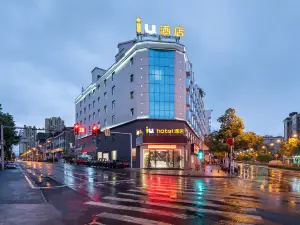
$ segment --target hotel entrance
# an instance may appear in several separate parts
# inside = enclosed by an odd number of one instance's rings
[[[148,149],[144,149],[143,152],[143,160],[144,168],[179,168],[183,157],[181,157],[180,149],[176,149],[176,145],[148,145]]]

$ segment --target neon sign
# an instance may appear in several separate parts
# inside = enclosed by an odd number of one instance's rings
[[[144,33],[142,33],[142,22],[141,18],[136,18],[136,30],[137,36],[149,36],[161,38],[161,37],[168,38],[173,38],[177,40],[178,40],[182,37],[184,37],[184,27],[180,26],[178,26],[174,27],[173,36],[171,36],[171,26],[165,25],[160,25],[159,30],[159,35],[157,32],[156,25],[151,25],[151,29],[149,24],[144,24]]]

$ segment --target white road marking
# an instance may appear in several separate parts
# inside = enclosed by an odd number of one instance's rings
[[[179,209],[188,210],[201,213],[208,213],[222,215],[227,215],[231,217],[242,217],[240,216],[248,217],[254,219],[261,220],[261,218],[260,216],[244,214],[234,212],[222,211],[211,209],[195,208],[197,207],[184,206],[171,204],[163,203],[152,202],[144,200],[135,200],[131,199],[121,198],[107,196],[102,199],[118,201],[123,202],[130,202],[144,204],[157,206],[170,208]]]
[[[98,222],[93,222],[89,223],[89,225],[105,225],[105,224]]]
[[[159,210],[150,209],[137,207],[128,206],[111,204],[107,203],[97,202],[90,201],[88,202],[83,203],[85,204],[92,205],[101,207],[105,207],[115,209],[122,210],[135,211],[144,213],[153,214],[164,216],[167,216],[182,219],[187,219],[187,216],[184,214],[173,213],[171,212],[166,212]]]
[[[229,206],[236,206],[242,209],[246,212],[256,212],[256,209],[254,208],[240,206],[236,205],[232,205],[228,204],[224,205],[216,204],[207,202],[203,202],[188,200],[178,199],[174,199],[158,197],[154,197],[148,198],[145,196],[128,193],[126,193],[118,192],[119,195],[132,196],[138,197],[141,198],[148,200],[156,200],[167,201],[177,203],[185,203],[194,204],[198,205],[215,207],[219,208]],[[217,200],[223,202],[225,201],[223,200]],[[153,204],[156,205],[156,204],[157,203]]]
[[[147,219],[139,218],[134,217],[120,214],[116,214],[104,212],[98,215],[97,216],[97,217],[102,218],[104,218],[118,220],[131,223],[143,225],[172,225],[172,224],[156,221]]]

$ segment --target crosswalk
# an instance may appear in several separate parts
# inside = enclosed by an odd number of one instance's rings
[[[86,206],[93,207],[99,212],[89,224],[128,224],[159,225],[182,224],[263,224],[264,222],[256,209],[261,206],[261,199],[252,196],[251,191],[245,193],[243,187],[230,188],[230,183],[226,182],[224,185],[221,181],[213,181],[216,185],[197,185],[197,179],[185,178],[181,183],[166,180],[162,182],[155,180],[145,184],[132,187],[124,191],[124,189],[120,190],[115,193],[104,196],[98,201],[91,201],[85,202]]]

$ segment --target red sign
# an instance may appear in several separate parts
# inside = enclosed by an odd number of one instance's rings
[[[226,141],[227,145],[232,146],[234,141],[234,139],[232,138],[227,138]]]
[[[86,131],[87,130],[83,127],[80,127],[79,129],[79,133],[85,133]]]

